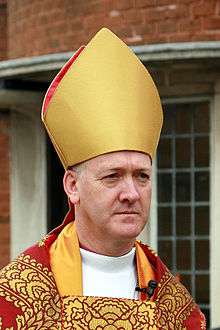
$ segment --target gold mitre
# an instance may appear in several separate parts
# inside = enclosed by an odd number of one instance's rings
[[[159,139],[163,118],[161,104],[157,89],[148,71],[127,45],[108,29],[102,28],[85,47],[81,47],[77,53],[67,62],[52,82],[45,97],[42,112],[42,118],[54,146],[62,162],[65,169],[71,166],[105,153],[126,150],[145,152],[153,158]]]

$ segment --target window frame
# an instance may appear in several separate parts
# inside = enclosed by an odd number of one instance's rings
[[[213,97],[206,95],[201,96],[164,98],[162,100],[162,105],[171,104],[183,104],[189,103],[189,104],[205,102],[209,102],[210,120],[210,129],[209,133],[210,139],[210,167],[209,165],[210,173],[210,198],[209,202],[210,212],[210,231],[209,235],[210,253],[209,278],[210,280],[210,299],[209,303],[210,309],[210,326],[220,326],[220,317],[218,312],[217,314],[217,307],[220,303],[220,286],[217,279],[217,273],[220,279],[220,270],[216,266],[218,255],[215,251],[220,251],[220,242],[216,243],[220,233],[220,224],[218,227],[217,223],[220,216],[220,212],[213,207],[216,203],[216,201],[218,194],[216,190],[213,194],[213,189],[217,189],[220,184],[216,184],[220,179],[216,180],[216,175],[219,175],[220,171],[220,161],[220,150],[218,150],[218,158],[215,150],[218,148],[215,141],[219,141],[220,146],[220,110],[217,114],[217,108],[220,108],[220,82],[219,84],[219,95],[215,97],[215,102],[213,102]],[[156,225],[155,230],[151,230],[148,235],[150,242],[154,242],[154,248],[158,249],[158,239],[157,210],[151,210],[152,217],[151,222]],[[155,166],[154,171],[155,172],[153,185],[157,187],[157,166]],[[152,203],[152,208],[157,208],[158,205],[157,200]],[[216,138],[217,131],[219,131],[219,136]],[[214,313],[213,306],[217,306]],[[213,239],[214,233],[216,238],[215,240]],[[155,241],[155,234],[156,236],[156,244]],[[216,170],[218,166],[219,171]],[[217,163],[217,157],[219,161]],[[216,105],[217,102],[219,106]],[[218,122],[218,127],[216,127]],[[215,104],[215,107],[212,105]]]

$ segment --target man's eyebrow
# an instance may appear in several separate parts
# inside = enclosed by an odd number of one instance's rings
[[[111,168],[111,165],[103,169],[100,169],[100,171],[98,171],[98,174],[100,174],[111,171],[119,171],[124,170],[124,167],[122,166],[112,166]],[[151,167],[145,166],[147,167],[138,167],[133,170],[135,171],[149,171],[147,172],[151,171]]]
[[[101,174],[102,173],[110,171],[119,171],[123,169],[122,165],[121,167],[117,166],[119,167],[114,166],[110,167],[112,166],[108,166],[108,167],[100,169],[100,170],[97,172]]]

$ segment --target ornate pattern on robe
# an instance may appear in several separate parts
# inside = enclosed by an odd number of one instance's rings
[[[165,330],[206,329],[205,318],[186,289],[168,270],[157,255],[147,245],[139,244],[154,269],[158,286],[151,301],[133,300],[119,298],[76,296],[60,296],[51,270],[49,256],[49,248],[65,224],[63,224],[37,244],[27,250],[0,272],[0,330],[18,330],[54,329],[113,330],[117,329],[124,330],[161,329]]]

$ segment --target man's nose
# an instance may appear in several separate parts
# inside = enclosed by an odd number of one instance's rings
[[[126,201],[130,203],[133,203],[139,200],[140,196],[134,181],[133,179],[126,179],[128,180],[124,180],[119,196],[119,198],[120,202],[124,202]]]

